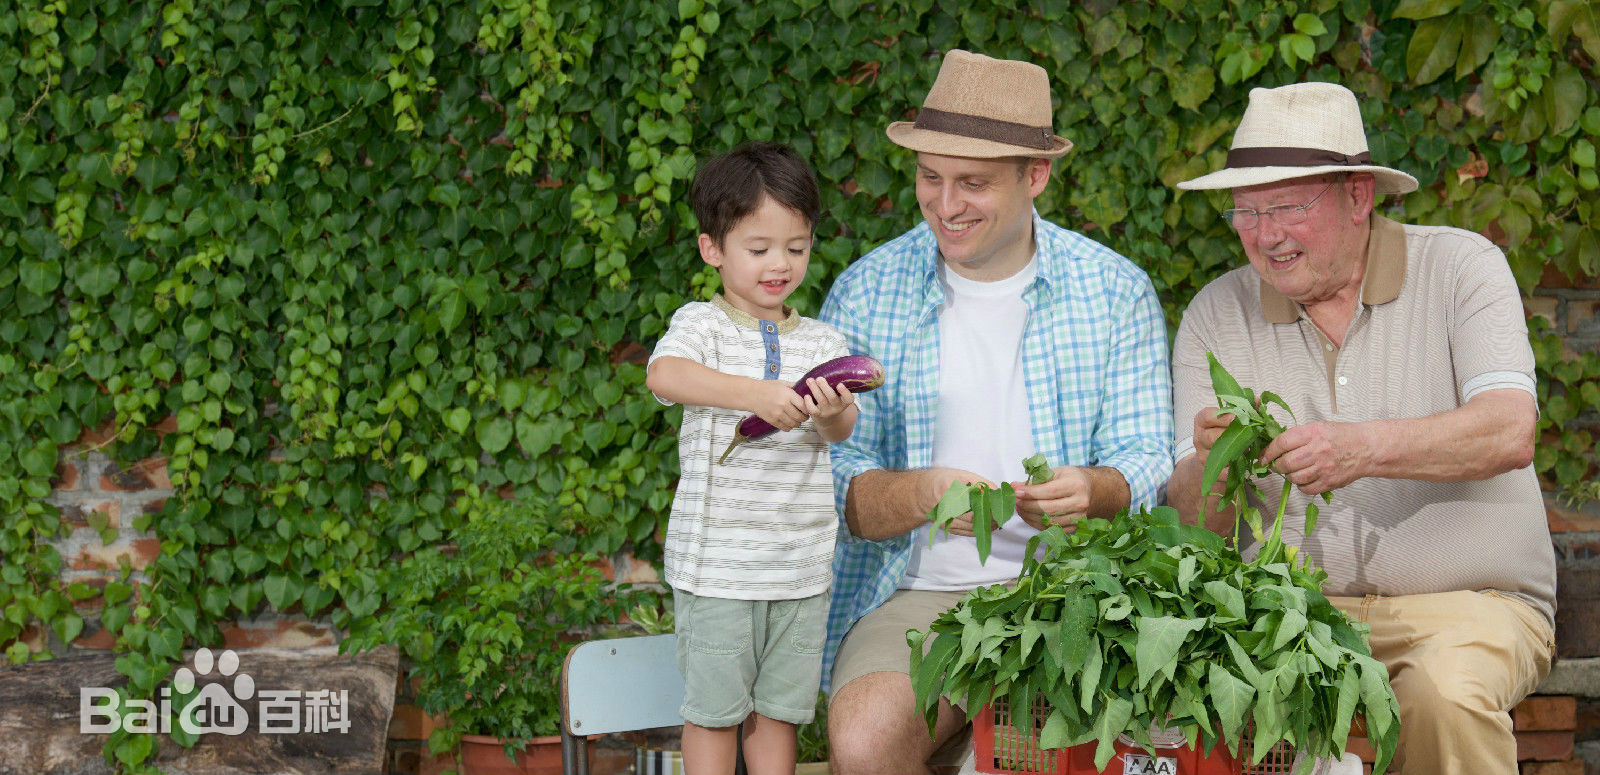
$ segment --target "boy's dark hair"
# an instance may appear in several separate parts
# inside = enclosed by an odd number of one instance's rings
[[[742,144],[729,152],[706,160],[696,173],[690,188],[690,200],[699,225],[699,231],[709,235],[718,246],[739,221],[757,210],[764,195],[805,217],[814,229],[820,215],[820,194],[815,174],[791,147],[778,143],[753,141]]]

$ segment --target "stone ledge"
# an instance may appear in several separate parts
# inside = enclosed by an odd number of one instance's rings
[[[1584,697],[1600,697],[1600,657],[1559,659],[1550,674],[1535,690],[1535,694],[1551,694],[1572,695]]]

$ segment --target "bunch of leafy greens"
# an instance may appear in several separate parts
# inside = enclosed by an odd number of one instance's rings
[[[1285,428],[1264,409],[1266,405],[1278,405],[1293,417],[1292,411],[1280,397],[1265,390],[1258,396],[1251,389],[1242,387],[1221,365],[1212,353],[1207,352],[1210,373],[1220,409],[1234,417],[1210,450],[1203,471],[1201,493],[1209,493],[1226,470],[1225,486],[1221,501],[1224,507],[1232,506],[1235,514],[1233,542],[1238,545],[1238,527],[1241,522],[1249,525],[1256,540],[1264,542],[1260,557],[1274,558],[1280,554],[1293,558],[1298,547],[1284,545],[1281,536],[1282,523],[1292,484],[1285,476],[1271,536],[1264,535],[1261,512],[1249,503],[1247,488],[1266,501],[1252,480],[1273,474],[1269,465],[1260,459],[1262,452]],[[1315,527],[1318,511],[1316,503],[1307,503],[1304,534],[1309,536]],[[1202,521],[1208,509],[1209,498],[1201,497]],[[1324,503],[1331,501],[1331,493],[1322,493]]]
[[[927,516],[932,524],[929,534],[929,543],[931,547],[939,530],[948,535],[950,524],[958,517],[970,511],[972,515],[972,525],[980,563],[985,565],[992,546],[992,533],[1010,519],[1015,509],[1015,491],[1009,483],[1003,483],[996,489],[982,483],[957,482],[953,482]],[[1038,484],[1050,480],[1054,474],[1043,455],[1037,454],[1023,460],[1023,464],[1030,484]]]
[[[997,701],[1022,709],[1042,695],[1050,711],[1035,722],[1040,748],[1061,748],[1096,741],[1095,766],[1103,769],[1114,753],[1113,742],[1123,733],[1154,754],[1151,728],[1178,729],[1205,751],[1222,742],[1237,755],[1247,734],[1256,763],[1279,741],[1287,741],[1309,757],[1342,757],[1353,718],[1360,712],[1377,758],[1373,772],[1382,773],[1392,757],[1399,733],[1398,708],[1383,664],[1369,656],[1363,628],[1330,604],[1320,590],[1327,574],[1280,544],[1284,505],[1281,501],[1267,546],[1247,563],[1232,542],[1203,528],[1180,524],[1174,508],[1124,510],[1111,520],[1080,519],[1073,534],[1053,526],[1030,539],[1018,583],[977,588],[923,631],[908,631],[914,696],[932,731],[941,696],[966,707],[969,721]],[[1203,493],[1228,469],[1229,499],[1244,515],[1246,475],[1256,471],[1259,452],[1282,428],[1213,360],[1213,378],[1221,406],[1236,417],[1209,455]],[[1262,402],[1283,405],[1279,398],[1263,393]]]

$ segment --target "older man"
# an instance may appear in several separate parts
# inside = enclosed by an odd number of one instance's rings
[[[938,743],[960,738],[964,718],[947,703],[941,707],[934,740],[914,711],[905,632],[921,628],[976,586],[1016,581],[1027,540],[1052,516],[1064,524],[1085,515],[1109,516],[1130,503],[1153,501],[1170,470],[1170,379],[1162,314],[1148,276],[1125,258],[1083,236],[1042,219],[1032,204],[1048,182],[1052,160],[1066,154],[1072,143],[1052,133],[1048,76],[1041,67],[956,50],[949,52],[915,122],[896,122],[886,130],[891,141],[917,152],[915,190],[924,222],[858,260],[837,279],[819,317],[847,335],[851,349],[882,360],[889,378],[882,388],[859,396],[860,416],[852,438],[833,447],[835,489],[844,524],[835,558],[836,579],[829,631],[831,761],[837,773],[919,772]],[[978,559],[968,517],[929,544],[927,513],[953,481],[995,483],[1010,480],[1018,488],[1017,519],[997,533],[986,564]],[[1058,468],[1052,482],[1025,486],[1022,459],[1041,452]]]
[[[1553,659],[1554,559],[1539,487],[1531,466],[1536,418],[1534,365],[1518,291],[1501,250],[1476,233],[1453,228],[1401,225],[1375,212],[1376,195],[1409,193],[1417,181],[1403,172],[1371,164],[1356,97],[1339,84],[1307,83],[1252,91],[1224,169],[1177,185],[1184,189],[1231,189],[1234,207],[1224,211],[1250,262],[1205,286],[1184,314],[1173,356],[1178,459],[1167,500],[1192,519],[1200,509],[1200,476],[1208,452],[1231,417],[1218,412],[1205,354],[1210,350],[1241,384],[1273,392],[1287,400],[1296,421],[1267,448],[1263,457],[1297,487],[1289,513],[1301,513],[1312,496],[1338,489],[1310,537],[1286,525],[1286,541],[1300,545],[1329,575],[1326,591],[1335,605],[1370,626],[1372,654],[1387,665],[1403,718],[1395,764],[1404,773],[1516,773],[1516,748],[1508,711],[1544,678]],[[1233,515],[1225,514],[1207,526],[1227,532]]]

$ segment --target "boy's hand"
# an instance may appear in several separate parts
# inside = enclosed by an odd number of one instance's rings
[[[777,380],[752,380],[749,405],[747,409],[779,430],[788,431],[798,426],[808,418],[806,404],[790,385]]]
[[[829,384],[827,380],[813,377],[806,381],[811,393],[804,400],[804,409],[809,416],[821,420],[826,420],[840,415],[855,403],[855,398],[843,384],[837,390]]]

